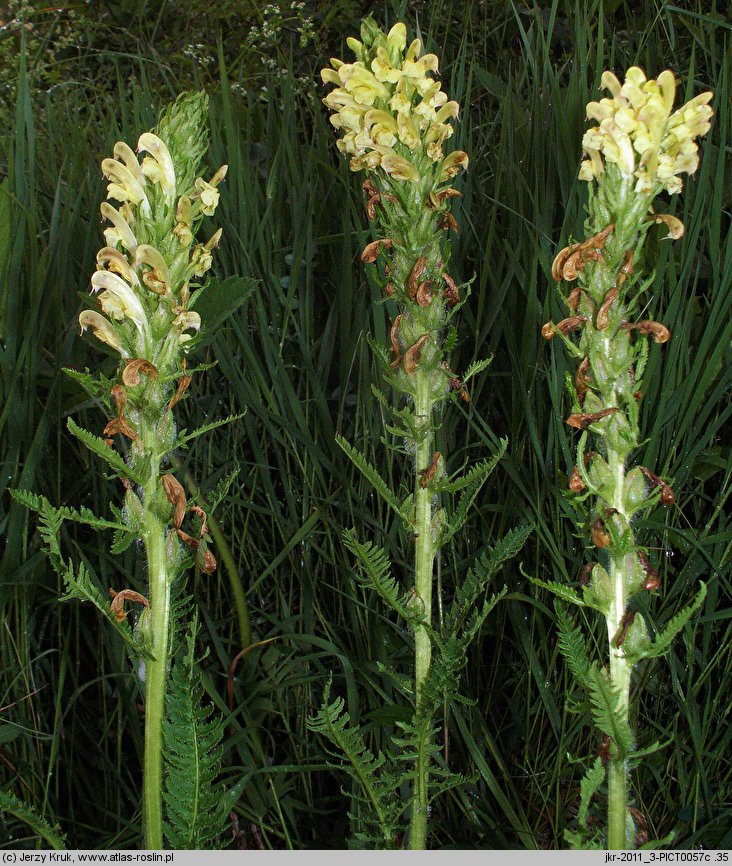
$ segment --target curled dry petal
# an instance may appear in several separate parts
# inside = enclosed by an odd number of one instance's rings
[[[181,400],[192,380],[191,376],[187,375],[184,375],[179,378],[176,391],[169,401],[166,407],[166,410],[172,410],[175,405]]]
[[[410,375],[415,371],[420,360],[422,348],[429,339],[429,334],[424,334],[409,348],[405,352],[403,364],[405,372]]]
[[[645,335],[652,335],[655,342],[659,344],[667,343],[671,336],[669,329],[660,323],[653,321],[645,320],[638,323],[625,323],[622,325],[623,329],[629,331],[636,330]]]
[[[208,531],[207,522],[207,514],[203,509],[196,505],[192,505],[189,509],[189,512],[196,514],[201,520],[201,526],[199,535],[202,536],[206,535]]]
[[[158,371],[152,363],[144,359],[129,359],[126,364],[122,372],[122,380],[124,384],[129,387],[138,385],[141,380],[141,374],[144,374],[155,381],[158,377]]]
[[[433,298],[432,292],[433,282],[429,280],[422,281],[417,289],[415,299],[418,305],[425,307],[431,305]]]
[[[651,221],[657,224],[665,224],[668,230],[668,238],[672,240],[680,239],[684,235],[685,227],[682,221],[678,218],[669,214],[651,214],[646,217],[646,221]]]
[[[596,320],[596,326],[598,330],[605,330],[608,326],[609,322],[608,317],[609,311],[618,296],[618,286],[613,286],[607,293],[602,304],[597,313]]]
[[[619,408],[611,407],[600,411],[596,413],[586,414],[572,414],[566,420],[566,424],[580,430],[586,430],[589,426],[610,415],[619,412]]]
[[[426,268],[426,257],[419,257],[416,261],[407,279],[406,286],[408,296],[414,301],[417,292],[418,284],[418,280]]]
[[[383,238],[369,243],[364,249],[361,255],[362,262],[367,263],[373,263],[381,252],[383,248],[393,247],[393,241],[388,238]]]
[[[390,335],[391,347],[395,357],[390,366],[395,369],[398,367],[401,361],[401,349],[398,338],[398,334],[399,324],[402,317],[402,313],[395,318],[390,330]]]
[[[618,630],[614,637],[612,642],[615,647],[619,649],[625,641],[630,627],[633,623],[636,615],[636,611],[630,609],[625,611],[620,621]]]
[[[432,481],[434,478],[441,454],[435,450],[430,466],[419,471],[420,477],[420,486],[424,489],[427,487],[428,483]]]
[[[557,281],[563,280],[572,281],[577,277],[578,271],[583,270],[585,265],[589,261],[597,261],[602,259],[602,250],[607,239],[615,227],[614,223],[609,225],[600,232],[585,241],[568,246],[558,253],[552,265],[552,276]]]
[[[625,254],[622,264],[620,268],[616,284],[618,288],[621,288],[632,274],[634,270],[634,251],[629,249]]]
[[[176,530],[180,530],[186,511],[186,498],[184,490],[179,481],[171,474],[165,474],[161,478],[166,495],[168,499],[174,507],[173,525]]]
[[[116,384],[111,387],[111,394],[115,402],[118,415],[123,415],[127,401],[127,394],[125,388]]]
[[[109,421],[104,427],[103,434],[106,438],[118,434],[126,436],[132,441],[139,441],[139,437],[124,416],[121,415],[116,418]]]
[[[447,287],[443,292],[443,296],[448,307],[453,308],[460,302],[460,296],[458,288],[455,282],[449,274],[443,272],[442,275]]]
[[[124,609],[124,604],[125,600],[139,603],[149,608],[149,602],[144,596],[130,589],[125,589],[119,592],[110,588],[109,592],[113,597],[110,606],[110,611],[114,614],[117,621],[121,623],[125,620],[127,613]]]
[[[564,334],[570,333],[571,331],[575,330],[588,320],[587,316],[574,316],[565,319],[556,324],[549,322],[544,325],[541,332],[543,337],[548,340],[551,340],[557,332]]]

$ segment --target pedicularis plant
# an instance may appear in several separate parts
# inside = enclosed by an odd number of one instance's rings
[[[69,420],[67,429],[110,468],[124,490],[124,507],[112,506],[114,520],[99,519],[87,509],[55,508],[45,499],[20,490],[14,495],[40,515],[40,527],[52,561],[67,586],[66,597],[92,601],[128,643],[144,687],[145,734],[142,814],[146,848],[193,848],[210,846],[220,830],[228,799],[214,782],[221,753],[221,725],[199,701],[202,691],[195,656],[197,621],[189,599],[182,598],[185,572],[194,564],[210,575],[217,567],[208,545],[207,515],[198,505],[188,502],[182,486],[168,466],[171,453],[218,424],[210,424],[191,433],[176,429],[173,410],[186,393],[194,370],[187,367],[187,352],[195,345],[202,323],[196,307],[210,289],[202,285],[222,230],[217,230],[205,245],[194,241],[201,218],[214,214],[226,165],[208,182],[196,175],[207,146],[206,95],[195,93],[184,95],[161,114],[156,130],[140,135],[136,153],[124,142],[116,143],[113,157],[102,161],[102,171],[109,181],[107,198],[119,202],[119,209],[102,202],[101,215],[112,224],[104,232],[106,244],[97,255],[97,269],[90,280],[96,308],[80,312],[79,325],[120,355],[115,377],[68,371],[111,415],[100,437]],[[111,550],[119,554],[139,539],[144,556],[147,587],[110,589],[111,602],[83,563],[77,568],[62,555],[59,533],[65,519],[115,531]],[[126,604],[137,609],[134,629],[127,622]]]
[[[606,619],[609,666],[590,660],[580,632],[558,602],[559,641],[573,677],[587,692],[603,743],[582,784],[577,831],[567,832],[568,841],[579,847],[631,848],[648,841],[648,819],[628,804],[628,767],[655,747],[638,752],[630,719],[632,669],[639,661],[660,656],[703,601],[704,584],[693,602],[674,617],[653,639],[636,604],[642,594],[661,590],[659,578],[648,553],[634,538],[633,517],[659,504],[670,506],[675,498],[670,485],[647,467],[632,464],[632,454],[640,446],[639,411],[650,338],[661,345],[672,337],[665,325],[642,317],[648,304],[645,295],[653,265],[646,253],[645,238],[657,224],[674,240],[685,230],[678,217],[653,211],[654,200],[663,190],[673,195],[682,191],[681,174],[694,172],[698,164],[696,140],[710,129],[712,93],[703,93],[672,113],[676,86],[673,72],[663,71],[656,80],[647,80],[641,69],[632,67],[622,84],[611,71],[603,73],[602,84],[612,96],[587,105],[587,115],[599,123],[585,132],[580,178],[590,184],[586,239],[563,249],[553,263],[552,276],[559,282],[576,283],[567,296],[568,319],[544,325],[542,332],[547,341],[559,336],[571,357],[578,361],[576,375],[567,383],[573,410],[565,422],[581,432],[569,487],[576,503],[585,503],[589,516],[585,530],[593,559],[583,568],[580,593],[558,584],[543,584],[562,599],[597,611]],[[590,800],[607,783],[607,835],[590,814]]]
[[[465,662],[467,649],[499,596],[485,600],[486,585],[501,563],[519,549],[528,531],[518,530],[484,555],[455,592],[438,630],[433,620],[433,584],[436,558],[465,522],[471,504],[503,451],[462,475],[446,478],[445,455],[435,451],[436,411],[446,400],[470,400],[465,383],[488,363],[476,362],[461,379],[450,369],[448,358],[457,336],[451,321],[465,299],[465,289],[449,273],[449,232],[458,230],[449,204],[461,194],[449,184],[468,163],[468,154],[459,150],[444,154],[459,109],[431,75],[439,68],[435,54],[422,54],[419,39],[407,46],[405,25],[398,23],[385,35],[370,18],[362,26],[362,41],[348,39],[357,61],[347,64],[335,59],[322,73],[324,82],[337,85],[323,101],[332,110],[331,123],[341,133],[337,148],[350,157],[350,169],[367,174],[363,183],[368,219],[377,226],[377,237],[360,255],[383,288],[386,303],[395,311],[390,334],[391,348],[371,344],[387,379],[407,405],[389,407],[387,396],[375,391],[397,420],[386,428],[396,448],[414,464],[413,488],[404,499],[391,490],[364,456],[341,438],[338,443],[402,521],[414,550],[414,581],[404,592],[392,576],[386,551],[346,531],[345,543],[359,561],[364,584],[373,589],[411,630],[414,643],[414,676],[393,675],[394,684],[413,707],[412,719],[392,741],[393,752],[374,755],[347,716],[340,699],[325,704],[311,724],[344,752],[359,789],[356,839],[391,849],[403,840],[408,822],[408,848],[426,848],[430,800],[462,779],[434,761],[437,753],[435,718],[446,702],[457,699],[458,673]],[[440,503],[441,495],[461,494],[451,514]],[[412,796],[406,801],[398,790],[407,782]]]

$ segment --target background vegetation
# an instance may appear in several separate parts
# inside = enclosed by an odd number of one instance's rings
[[[105,194],[99,164],[118,138],[133,140],[154,122],[158,107],[183,88],[205,86],[211,95],[211,168],[230,163],[216,219],[224,228],[216,279],[245,274],[259,282],[243,304],[232,281],[221,286],[235,311],[223,327],[210,327],[203,357],[219,364],[197,380],[184,408],[187,426],[246,410],[245,418],[179,456],[204,495],[238,466],[238,478],[217,513],[219,571],[191,583],[204,616],[201,635],[210,648],[204,684],[228,722],[221,776],[232,786],[246,779],[231,822],[231,845],[244,848],[342,847],[348,836],[348,799],[319,739],[305,727],[330,670],[353,718],[369,722],[376,744],[402,717],[378,670],[409,662],[404,636],[352,579],[352,559],[340,540],[345,526],[379,542],[406,568],[410,550],[383,506],[333,440],[337,431],[365,450],[386,477],[410,474],[380,443],[382,411],[370,392],[375,369],[365,335],[386,343],[387,313],[357,258],[369,232],[357,182],[337,153],[323,107],[317,71],[370,10],[382,24],[405,18],[441,58],[445,88],[463,107],[456,143],[471,153],[453,250],[455,277],[476,279],[463,312],[453,370],[492,353],[494,365],[473,386],[471,403],[445,414],[441,444],[450,471],[491,451],[500,435],[510,436],[509,450],[439,576],[446,599],[463,562],[511,527],[528,522],[535,528],[520,558],[496,580],[510,592],[491,617],[470,660],[465,691],[475,702],[445,709],[444,760],[472,781],[442,798],[433,809],[433,847],[559,847],[578,803],[579,759],[597,751],[584,705],[573,701],[556,643],[551,601],[525,577],[577,582],[584,543],[572,533],[571,507],[559,492],[573,463],[572,436],[563,422],[565,358],[540,338],[539,326],[562,311],[549,274],[553,255],[582,227],[582,188],[576,180],[586,102],[596,94],[602,69],[642,65],[650,75],[670,66],[681,74],[681,96],[714,89],[716,115],[698,173],[675,205],[688,230],[681,242],[660,244],[648,315],[661,310],[674,338],[651,352],[642,463],[673,479],[678,504],[638,526],[639,540],[653,548],[664,586],[647,611],[651,622],[666,619],[688,601],[699,578],[709,582],[708,601],[667,658],[645,664],[637,678],[640,745],[665,744],[632,772],[637,802],[655,837],[677,829],[677,846],[732,848],[732,712],[730,450],[732,103],[731,23],[715,0],[680,2],[386,3],[192,2],[3,3],[0,38],[0,604],[0,782],[60,827],[73,847],[133,847],[140,839],[141,694],[127,651],[90,608],[58,602],[59,589],[28,514],[7,496],[8,487],[29,487],[57,503],[86,504],[102,514],[118,495],[65,428],[69,414],[88,427],[102,426],[101,413],[60,369],[98,364],[99,345],[78,337],[76,318],[101,236],[97,205]],[[132,551],[112,558],[104,540],[76,528],[63,538],[68,550],[84,560],[102,587],[145,584]],[[5,816],[0,841],[14,848],[38,844],[29,826]]]

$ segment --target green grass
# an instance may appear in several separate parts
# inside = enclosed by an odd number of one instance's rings
[[[662,245],[648,312],[662,311],[674,338],[651,352],[640,462],[673,479],[678,505],[637,526],[639,538],[657,553],[664,590],[648,604],[651,621],[662,622],[689,601],[699,578],[710,586],[704,609],[664,660],[649,662],[636,679],[639,745],[667,744],[633,771],[633,784],[653,837],[678,829],[678,846],[731,847],[730,750],[730,525],[729,354],[732,315],[730,29],[711,3],[646,4],[644,17],[623,3],[593,4],[434,4],[419,14],[422,34],[443,59],[442,75],[464,108],[455,144],[471,152],[453,251],[454,275],[475,281],[463,312],[453,369],[492,353],[493,365],[472,384],[470,405],[446,413],[441,435],[449,473],[492,450],[501,434],[510,436],[509,453],[483,490],[477,511],[440,567],[441,592],[449,600],[455,574],[505,530],[528,521],[536,528],[522,553],[523,572],[547,580],[576,581],[583,557],[569,505],[557,492],[573,462],[573,439],[563,423],[565,356],[543,342],[538,328],[561,309],[550,278],[552,256],[583,224],[577,172],[585,103],[595,95],[602,69],[640,63],[650,73],[675,67],[688,94],[714,88],[716,117],[697,173],[677,206],[688,230],[680,243]],[[398,702],[379,672],[379,665],[408,666],[408,644],[376,600],[357,586],[340,530],[352,526],[385,547],[405,575],[411,553],[390,513],[334,442],[337,432],[359,447],[396,488],[409,475],[379,441],[383,418],[371,391],[375,369],[365,335],[387,342],[387,314],[357,257],[369,235],[357,182],[339,157],[318,96],[287,74],[267,78],[268,100],[260,97],[258,78],[246,95],[231,90],[226,56],[222,56],[211,92],[212,166],[230,163],[217,217],[224,230],[216,274],[257,279],[255,290],[200,354],[218,366],[197,378],[182,410],[187,428],[243,411],[243,419],[194,443],[179,456],[206,495],[237,464],[241,471],[216,514],[246,594],[253,642],[275,638],[238,662],[230,713],[225,693],[230,662],[244,647],[228,574],[197,575],[192,584],[202,611],[202,633],[211,650],[203,680],[210,697],[227,715],[223,778],[230,785],[247,778],[236,810],[247,847],[339,848],[348,834],[343,779],[328,769],[322,742],[305,727],[330,671],[353,719],[367,723],[375,744],[395,732],[391,705]],[[89,608],[55,601],[59,590],[28,515],[6,495],[7,487],[26,486],[59,503],[84,504],[103,514],[117,494],[65,428],[69,414],[91,429],[102,427],[102,414],[59,369],[95,364],[99,347],[78,337],[75,319],[101,236],[97,208],[104,191],[98,164],[115,140],[146,128],[177,86],[175,59],[144,55],[131,89],[120,79],[121,104],[113,111],[105,98],[74,103],[71,89],[29,93],[19,51],[17,113],[2,129],[0,204],[0,513],[1,556],[0,782],[63,832],[70,847],[131,847],[140,841],[141,694],[125,649]],[[550,597],[531,587],[515,562],[497,579],[510,587],[471,655],[464,688],[476,704],[446,708],[444,753],[451,766],[474,779],[434,804],[434,846],[558,848],[577,802],[582,766],[566,760],[595,753],[586,707],[570,713]],[[145,584],[132,552],[112,558],[103,540],[76,528],[63,538],[68,552],[86,561],[102,587]],[[0,840],[13,847],[39,844],[30,827],[8,814],[0,821]],[[412,6],[393,4],[388,18],[413,17]],[[344,55],[330,19],[333,55]]]

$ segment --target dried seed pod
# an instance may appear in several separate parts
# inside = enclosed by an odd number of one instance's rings
[[[638,550],[638,557],[640,564],[646,576],[642,585],[642,589],[648,591],[655,591],[659,589],[661,584],[659,576],[657,571],[651,564],[647,556],[643,550]]]
[[[367,263],[374,263],[381,252],[383,248],[389,248],[393,246],[393,241],[387,237],[383,239],[379,239],[368,244],[364,249],[361,255],[362,262]]]
[[[442,277],[448,287],[443,292],[443,296],[448,307],[453,308],[460,302],[460,296],[458,288],[454,280],[450,276],[449,274],[443,272]]]
[[[198,566],[204,574],[211,574],[215,572],[217,568],[217,563],[215,557],[207,547],[203,552],[203,556],[199,558]]]
[[[419,284],[415,297],[416,302],[423,307],[431,305],[433,298],[432,292],[433,282],[430,280],[425,280]]]
[[[569,477],[568,484],[569,490],[578,494],[583,492],[586,488],[586,486],[581,476],[578,466],[575,465]]]
[[[601,760],[604,767],[610,761],[610,750],[612,741],[609,735],[605,734],[602,737],[600,746],[597,755]]]
[[[424,334],[411,347],[406,350],[403,361],[403,365],[405,372],[410,375],[415,371],[420,359],[422,348],[429,339],[429,334]]]
[[[654,342],[661,344],[665,343],[670,339],[671,335],[669,329],[660,323],[648,320],[645,320],[638,323],[623,323],[622,328],[627,331],[632,331],[636,330],[645,335],[652,335]]]
[[[637,809],[629,806],[628,811],[636,826],[637,830],[634,839],[635,848],[638,849],[649,842],[649,828],[648,821],[644,814]]]
[[[390,332],[391,347],[395,357],[390,366],[394,369],[398,367],[401,361],[401,349],[398,338],[398,334],[399,324],[403,314],[399,314],[394,320],[391,327]]]
[[[362,189],[368,199],[379,193],[371,179],[366,179],[362,184]]]
[[[179,481],[171,474],[166,474],[160,477],[167,497],[174,508],[173,524],[175,529],[179,531],[186,512],[186,498],[184,490]]]
[[[418,280],[426,268],[426,257],[419,257],[416,261],[407,279],[406,286],[408,296],[413,300],[415,299],[418,287]]]
[[[567,418],[565,423],[573,427],[581,430],[585,430],[592,424],[612,414],[619,412],[619,408],[613,407],[599,411],[601,412],[586,414],[572,414]]]
[[[124,384],[129,387],[138,385],[141,380],[141,374],[145,374],[150,378],[156,380],[158,377],[158,371],[152,363],[144,359],[130,359],[126,361],[125,366],[122,372],[122,380]]]
[[[605,527],[604,521],[602,517],[598,517],[591,526],[591,535],[593,544],[599,548],[605,548],[609,547],[611,540],[610,536]]]
[[[392,283],[388,281],[384,287],[384,289],[385,295],[388,297],[392,297],[394,293],[394,287]]]
[[[589,381],[586,375],[590,365],[589,357],[585,357],[579,364],[575,377],[575,388],[578,401],[582,405],[589,387]]]
[[[675,502],[675,494],[670,486],[647,468],[640,466],[640,469],[653,488],[661,487],[660,499],[662,505],[669,506]]]
[[[443,212],[438,221],[438,230],[451,230],[457,234],[459,231],[459,226],[454,216],[448,212]]]
[[[433,481],[440,457],[440,453],[435,450],[430,466],[424,469],[420,470],[420,485],[424,490],[427,486],[430,481]]]
[[[596,326],[598,330],[605,330],[609,325],[608,314],[611,307],[617,298],[618,296],[618,286],[614,286],[606,293],[604,300],[597,313],[596,318]]]
[[[633,623],[636,615],[636,611],[628,609],[624,613],[620,621],[618,630],[613,639],[612,643],[617,649],[621,648],[627,636],[630,627]]]
[[[172,410],[175,405],[180,401],[191,382],[192,378],[188,375],[184,375],[179,378],[177,388],[175,393],[166,406],[166,411]]]
[[[381,204],[381,195],[377,193],[367,200],[366,207],[366,211],[368,219],[372,222],[376,220],[377,216],[376,211],[376,205]]]
[[[149,602],[144,596],[130,589],[125,589],[119,592],[116,591],[110,587],[109,592],[113,597],[110,606],[110,610],[115,616],[116,620],[120,623],[125,620],[127,613],[124,609],[124,604],[125,600],[139,603],[149,608]]]
[[[591,562],[584,565],[580,573],[579,583],[583,587],[589,585],[592,574],[594,568],[597,563]]]

